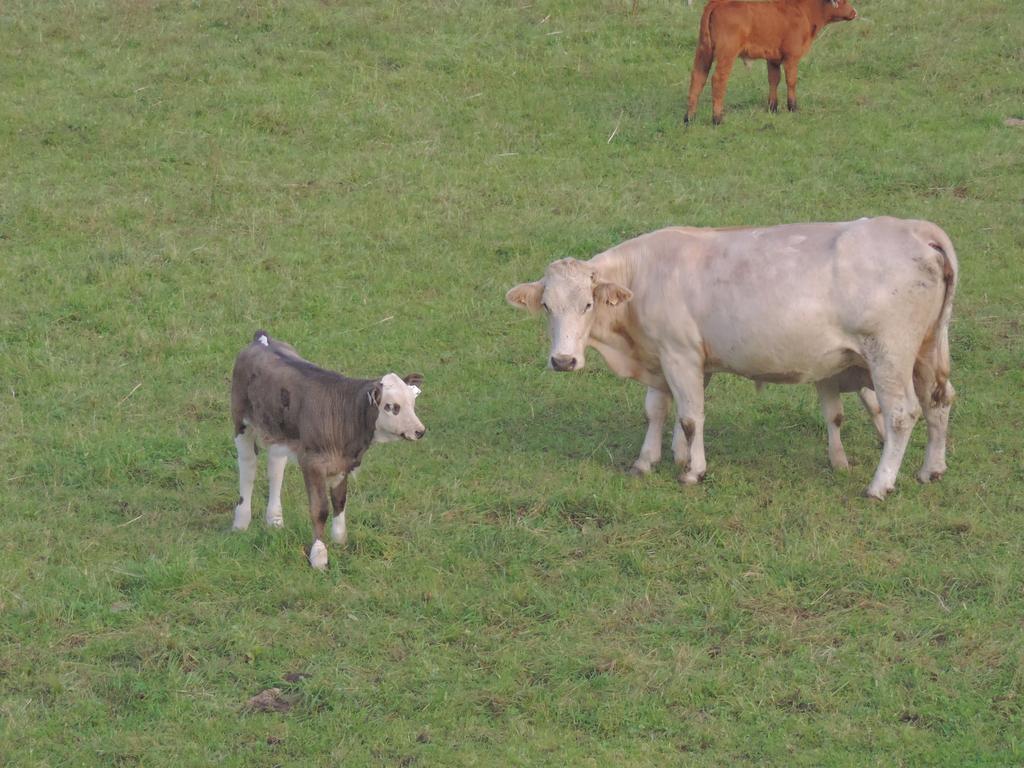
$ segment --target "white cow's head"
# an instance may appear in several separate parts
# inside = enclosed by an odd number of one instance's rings
[[[548,316],[551,350],[548,363],[551,368],[558,371],[583,370],[585,363],[585,352],[596,317],[608,307],[613,307],[630,299],[632,294],[631,290],[614,283],[602,281],[589,263],[568,258],[551,263],[540,281],[521,284],[509,290],[505,298],[513,306],[534,312],[545,311]]]
[[[404,379],[393,373],[389,373],[376,383],[370,395],[379,409],[373,437],[373,443],[383,443],[403,439],[414,441],[420,439],[425,433],[425,427],[416,416],[414,408],[416,398],[420,392],[419,386],[422,382],[422,376],[418,374],[409,374]]]

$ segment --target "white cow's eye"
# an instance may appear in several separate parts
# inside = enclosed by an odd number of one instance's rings
[[[541,305],[544,311],[550,313],[549,306],[545,303],[543,301]]]
[[[588,311],[592,308],[593,304],[592,303],[588,303],[584,309],[584,313]]]

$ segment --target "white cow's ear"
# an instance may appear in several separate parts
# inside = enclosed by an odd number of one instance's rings
[[[596,299],[611,306],[615,306],[630,300],[633,295],[632,291],[615,283],[603,282],[595,285],[594,294]]]
[[[543,285],[541,281],[526,283],[518,285],[509,290],[506,295],[507,302],[513,306],[526,309],[532,312],[539,312],[541,309],[541,300],[543,292]]]

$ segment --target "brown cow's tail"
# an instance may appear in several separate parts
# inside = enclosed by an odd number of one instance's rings
[[[705,71],[709,70],[713,59],[714,47],[710,32],[710,18],[714,9],[722,0],[708,0],[703,11],[700,23],[698,41],[695,57],[695,66],[699,66]]]
[[[931,336],[932,344],[926,344],[919,353],[918,360],[933,371],[934,385],[929,397],[934,405],[950,405],[953,398],[953,389],[949,382],[951,363],[949,344],[949,327],[958,276],[958,262],[952,242],[943,230],[936,225],[932,225],[926,235],[928,245],[941,256],[941,266],[945,289],[942,306]]]

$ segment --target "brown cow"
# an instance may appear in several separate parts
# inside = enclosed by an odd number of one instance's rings
[[[725,91],[735,58],[767,60],[769,87],[769,111],[777,112],[777,89],[781,73],[780,67],[785,66],[789,111],[797,111],[796,89],[799,60],[807,53],[818,33],[829,23],[856,19],[857,13],[847,0],[770,0],[766,2],[752,2],[737,0],[709,0],[701,17],[698,45],[693,66],[685,124],[694,118],[699,96],[708,77],[713,61],[717,59],[717,66],[712,80],[713,124],[721,124]]]

